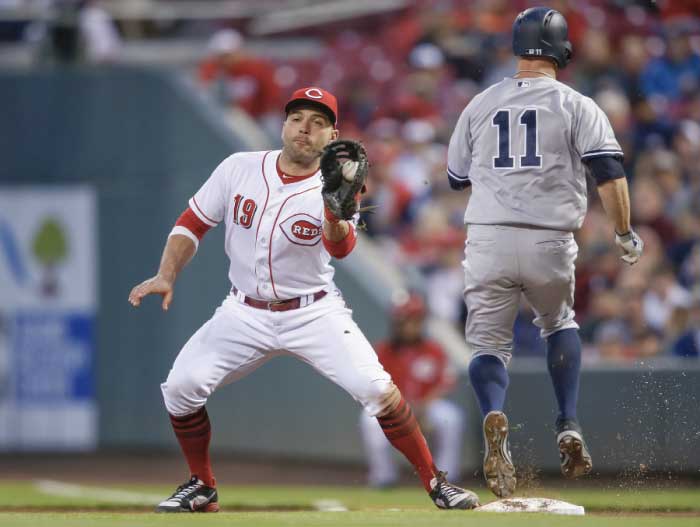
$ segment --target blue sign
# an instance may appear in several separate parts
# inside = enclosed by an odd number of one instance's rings
[[[80,314],[26,312],[17,314],[13,330],[11,334],[15,368],[15,397],[18,404],[39,402],[59,404],[82,400],[91,400],[94,396],[93,375],[94,317]]]

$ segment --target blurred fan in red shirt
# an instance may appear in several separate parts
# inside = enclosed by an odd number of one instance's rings
[[[243,37],[234,29],[225,29],[214,34],[209,43],[209,57],[199,65],[199,79],[206,86],[212,89],[220,102],[241,108],[254,118],[260,118],[273,111],[277,112],[278,108],[279,88],[275,80],[275,71],[273,65],[249,54],[243,48]]]
[[[412,407],[422,427],[428,434],[435,453],[435,462],[438,469],[448,471],[453,480],[459,479],[464,421],[463,410],[456,404],[444,398],[447,393],[454,385],[454,378],[448,360],[439,344],[424,337],[423,331],[426,314],[425,301],[418,294],[410,294],[395,305],[392,311],[391,330],[390,338],[375,345],[379,360]],[[377,487],[387,487],[398,483],[399,473],[389,443],[375,420],[363,411],[360,424],[369,464],[368,484]]]

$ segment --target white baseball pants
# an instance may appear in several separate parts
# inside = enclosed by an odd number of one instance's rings
[[[216,389],[244,377],[274,357],[285,354],[294,356],[309,364],[330,380],[344,389],[373,416],[380,412],[382,399],[393,387],[390,376],[378,361],[376,353],[351,317],[351,310],[347,308],[339,292],[335,290],[310,305],[292,310],[275,312],[254,308],[243,303],[233,295],[229,295],[215,313],[188,341],[178,355],[166,380],[161,386],[167,411],[174,416],[188,415],[201,408]]]

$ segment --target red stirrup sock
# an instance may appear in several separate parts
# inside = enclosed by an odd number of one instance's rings
[[[393,411],[377,419],[390,443],[408,459],[417,471],[427,492],[431,491],[430,483],[437,471],[430,450],[410,407],[403,398]]]
[[[194,413],[184,416],[169,416],[176,436],[189,466],[191,475],[196,475],[206,486],[215,487],[216,483],[211,466],[209,454],[209,446],[211,438],[211,427],[206,408],[203,407]]]

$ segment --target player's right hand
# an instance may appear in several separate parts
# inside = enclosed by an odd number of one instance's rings
[[[128,300],[134,307],[138,307],[141,303],[141,299],[150,294],[160,294],[163,298],[162,305],[162,309],[167,311],[172,300],[173,296],[173,283],[160,275],[157,275],[136,286],[130,292]]]
[[[617,246],[621,248],[623,252],[621,259],[630,265],[635,264],[641,256],[644,246],[644,242],[631,228],[630,231],[624,234],[620,234],[616,232],[615,241]]]

